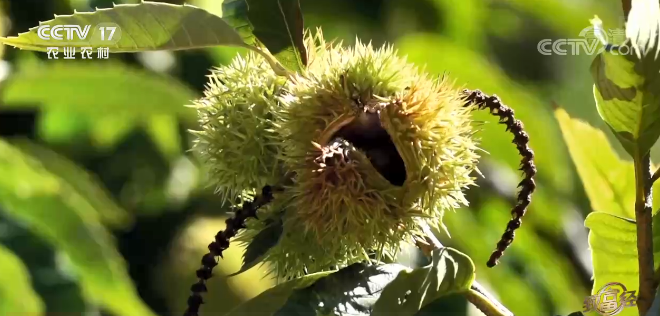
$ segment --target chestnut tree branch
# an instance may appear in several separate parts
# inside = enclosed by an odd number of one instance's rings
[[[660,180],[660,167],[656,169],[656,170],[652,176],[651,180],[651,184],[655,183],[659,178]]]
[[[634,160],[636,184],[636,193],[635,212],[637,231],[637,244],[639,271],[639,294],[637,302],[640,315],[645,315],[650,308],[656,292],[655,270],[654,266],[653,249],[652,216],[652,181],[650,155],[647,153],[642,156],[636,155]]]

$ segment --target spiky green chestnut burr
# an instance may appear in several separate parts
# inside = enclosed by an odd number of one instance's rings
[[[252,193],[254,189],[279,180],[281,170],[277,156],[278,147],[274,144],[280,140],[274,130],[272,112],[278,104],[275,97],[280,90],[286,79],[276,76],[262,57],[254,54],[249,54],[245,57],[238,56],[230,65],[214,69],[209,76],[209,82],[206,87],[205,97],[196,101],[194,105],[198,112],[201,130],[192,132],[197,136],[193,147],[208,169],[209,177],[222,197],[233,202],[237,197]]]
[[[264,260],[271,263],[279,277],[294,277],[302,274],[326,270],[373,258],[385,260],[394,256],[403,242],[419,232],[419,220],[440,228],[444,212],[467,204],[462,191],[472,184],[478,158],[470,111],[459,90],[444,78],[432,78],[402,58],[389,46],[376,49],[359,41],[353,48],[326,42],[320,32],[307,36],[309,63],[306,69],[290,78],[278,78],[263,60],[251,54],[213,72],[205,98],[196,103],[203,128],[198,134],[195,149],[205,161],[220,192],[226,197],[235,197],[243,192],[252,192],[267,184],[283,188],[276,194],[272,203],[260,211],[259,220],[248,220],[248,228],[238,238],[247,243],[270,223],[282,223],[282,234],[276,245],[267,252]]]
[[[320,33],[307,39],[310,62],[307,69],[288,81],[278,99],[280,105],[275,108],[278,142],[284,167],[294,177],[279,198],[283,203],[277,210],[283,210],[284,232],[278,244],[270,252],[266,260],[274,264],[278,275],[288,277],[350,264],[374,256],[380,259],[393,256],[407,237],[419,232],[418,220],[424,220],[436,227],[440,226],[443,212],[468,204],[461,190],[473,184],[472,174],[476,167],[478,157],[470,116],[471,107],[467,107],[459,91],[443,78],[435,80],[402,58],[390,46],[377,49],[359,42],[353,48],[326,43]]]

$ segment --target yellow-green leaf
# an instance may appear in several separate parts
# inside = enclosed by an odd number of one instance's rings
[[[43,302],[39,296],[32,287],[31,278],[27,269],[19,257],[0,244],[0,275],[0,315],[20,315],[39,316],[44,314],[45,307]]]
[[[563,137],[590,201],[593,210],[631,219],[635,218],[634,208],[635,200],[635,186],[634,167],[631,161],[623,161],[615,152],[603,132],[582,121],[571,118],[564,109],[556,109],[555,115],[559,123]]]
[[[638,273],[638,260],[636,242],[636,227],[635,222],[609,214],[599,212],[595,212],[588,215],[584,225],[590,229],[589,238],[589,245],[591,250],[594,273],[594,281],[592,294],[596,293],[606,284],[610,282],[617,282],[622,284],[629,290],[638,290],[639,286]],[[656,266],[660,257],[660,238],[654,233],[654,255]],[[624,308],[618,316],[639,316],[637,308]],[[659,228],[654,223],[654,231]]]
[[[101,223],[91,203],[72,186],[62,179],[51,173],[37,160],[4,141],[0,141],[0,206],[12,217],[22,222],[36,234],[48,241],[58,250],[68,256],[87,299],[97,303],[117,315],[128,316],[151,316],[155,315],[140,298],[127,271],[125,263],[116,249],[112,237]]]
[[[591,204],[593,211],[602,212],[629,219],[635,219],[635,176],[633,162],[621,159],[613,149],[604,132],[591,126],[587,123],[577,119],[571,118],[565,110],[560,108],[555,111],[555,116],[560,126],[563,137]],[[654,209],[660,208],[660,189],[654,188]]]

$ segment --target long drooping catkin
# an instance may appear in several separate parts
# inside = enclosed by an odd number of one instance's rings
[[[191,294],[188,299],[187,303],[188,307],[183,316],[198,316],[198,312],[200,307],[203,302],[202,293],[207,292],[206,282],[212,275],[212,270],[217,264],[216,257],[222,257],[222,252],[228,248],[230,239],[238,233],[240,229],[246,228],[246,220],[251,217],[257,218],[257,210],[272,200],[273,196],[272,188],[267,186],[262,189],[261,194],[256,196],[252,202],[244,202],[241,208],[237,209],[232,217],[226,220],[226,226],[225,230],[219,231],[215,237],[215,241],[211,242],[208,247],[209,252],[203,256],[201,261],[202,267],[195,272],[199,281],[191,286]]]
[[[523,180],[519,183],[520,190],[517,197],[517,203],[511,212],[513,217],[508,223],[505,231],[495,250],[487,263],[487,267],[494,267],[498,262],[504,252],[513,241],[515,234],[515,230],[521,226],[522,218],[526,212],[527,208],[531,202],[531,198],[536,186],[534,179],[537,171],[534,162],[534,153],[529,146],[529,136],[524,130],[523,123],[514,117],[514,111],[502,103],[500,99],[496,95],[488,96],[478,90],[469,90],[465,89],[463,93],[468,104],[475,104],[480,109],[489,109],[491,114],[499,117],[499,123],[506,125],[506,130],[511,132],[514,136],[513,142],[516,146],[522,158],[520,170],[523,172]]]

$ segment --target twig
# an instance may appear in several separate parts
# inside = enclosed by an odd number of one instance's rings
[[[660,180],[660,167],[657,169],[656,170],[652,176],[651,180],[651,184],[655,183],[659,178]]]
[[[513,316],[515,315],[502,304],[481,285],[475,280],[474,280],[469,291],[464,294],[469,302],[476,306],[479,310],[487,316]],[[424,242],[418,242],[418,247],[428,254],[430,251],[444,248],[441,242],[437,239],[428,225],[424,222],[420,222],[420,225],[424,233]]]
[[[222,252],[229,247],[229,240],[237,234],[239,230],[245,228],[245,222],[249,217],[257,218],[257,210],[261,207],[268,203],[273,199],[272,190],[271,186],[265,186],[262,190],[261,194],[256,196],[252,202],[247,201],[243,203],[242,207],[236,210],[234,216],[226,220],[226,228],[215,236],[215,240],[208,245],[209,252],[203,256],[201,261],[202,267],[196,271],[198,282],[192,285],[190,295],[187,302],[188,307],[184,313],[184,316],[197,316],[199,311],[200,306],[204,303],[201,294],[207,292],[206,281],[212,277],[212,270],[218,263],[215,257],[222,257]]]
[[[637,302],[640,315],[645,315],[651,306],[656,293],[656,287],[653,252],[652,213],[652,182],[650,156],[647,152],[644,156],[637,155],[634,160],[636,184],[636,194],[635,211],[637,231],[637,246],[639,269],[639,294]]]

